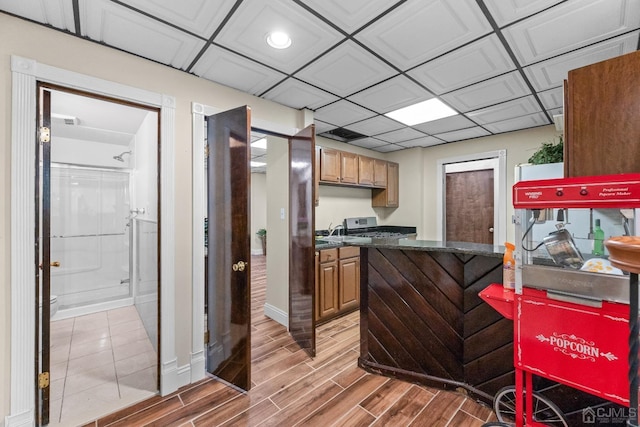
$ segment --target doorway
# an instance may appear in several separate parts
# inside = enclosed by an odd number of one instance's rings
[[[506,149],[497,151],[443,159],[438,161],[437,198],[438,202],[437,225],[442,241],[459,241],[500,245],[506,240],[506,206],[507,202],[506,175]]]
[[[41,424],[58,425],[79,424],[156,394],[158,390],[159,313],[158,252],[158,191],[157,184],[158,110],[60,87],[41,84],[39,92],[39,115],[42,119],[41,129],[50,129],[40,145],[37,199],[39,225],[36,236],[40,253],[39,296],[40,339],[37,372],[50,372],[50,385],[38,391],[42,398],[36,407]]]

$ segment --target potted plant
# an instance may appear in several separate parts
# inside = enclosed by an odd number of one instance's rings
[[[563,161],[563,136],[559,134],[559,141],[556,143],[552,142],[554,141],[543,143],[542,146],[529,158],[528,162],[535,165],[540,164],[554,163],[558,163]]]
[[[256,235],[260,238],[262,246],[262,249],[263,255],[266,255],[266,237],[267,239],[266,233],[267,233],[266,229],[262,228],[256,232]]]

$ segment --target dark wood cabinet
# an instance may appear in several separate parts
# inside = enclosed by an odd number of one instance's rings
[[[339,311],[347,311],[358,308],[359,304],[360,268],[359,247],[341,247],[339,250],[339,261],[338,265],[339,275],[339,290],[338,307]]]
[[[565,139],[564,158],[565,176],[569,177],[629,173],[636,173],[640,171],[640,51],[638,51],[570,71],[565,86]]]

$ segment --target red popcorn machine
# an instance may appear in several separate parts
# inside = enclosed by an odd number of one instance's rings
[[[514,351],[515,385],[498,391],[494,399],[494,408],[499,421],[518,426],[569,425],[564,414],[555,404],[533,390],[533,375],[554,381],[626,407],[630,426],[637,423],[637,383],[637,325],[634,334],[630,333],[630,317],[637,320],[638,304],[638,290],[631,290],[631,298],[635,297],[635,304],[630,304],[630,275],[610,260],[604,243],[610,236],[635,236],[640,229],[640,174],[617,175],[522,181],[513,185],[513,195],[515,233],[516,285],[514,290],[506,289],[500,284],[492,284],[480,293],[480,297],[506,317],[514,320]],[[584,417],[597,416],[587,411],[581,411]],[[635,378],[629,368],[635,364]],[[636,351],[632,353],[634,335]],[[636,384],[635,391],[630,389],[630,384]],[[588,424],[591,420],[586,418],[582,421]]]

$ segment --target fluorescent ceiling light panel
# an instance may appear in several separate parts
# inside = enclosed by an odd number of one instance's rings
[[[436,98],[433,98],[428,100],[384,114],[385,115],[408,126],[412,126],[418,124],[436,120],[458,114],[457,112]]]
[[[262,149],[266,149],[267,147],[267,142],[266,138],[262,138],[258,140],[257,140],[252,143],[251,142],[251,147],[256,148]]]
[[[261,167],[266,165],[266,163],[254,161],[251,161],[250,163],[251,167]]]

